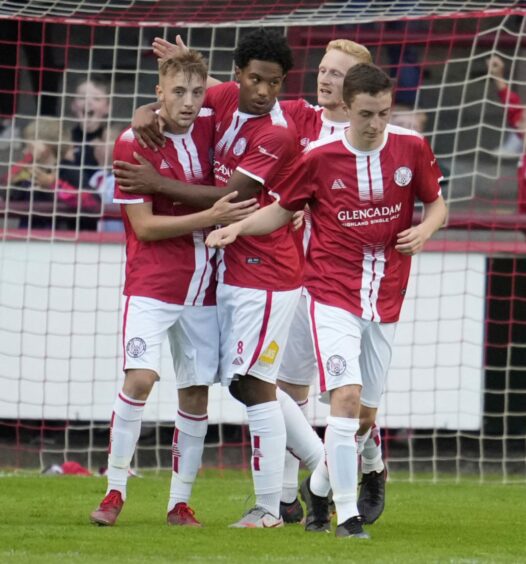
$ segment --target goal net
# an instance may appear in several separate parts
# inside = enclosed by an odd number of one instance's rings
[[[122,384],[121,331],[124,242],[118,211],[111,203],[111,144],[117,133],[129,124],[134,107],[153,100],[158,67],[150,45],[156,35],[173,41],[177,33],[209,59],[211,74],[221,80],[232,79],[232,52],[239,38],[254,27],[271,26],[285,33],[294,52],[295,67],[288,75],[283,98],[303,97],[316,104],[316,73],[327,42],[345,37],[368,46],[375,61],[397,80],[393,121],[422,131],[433,147],[446,178],[443,190],[450,212],[448,224],[415,260],[395,345],[393,361],[378,419],[384,442],[384,452],[394,477],[525,481],[526,457],[526,200],[517,172],[523,148],[520,121],[522,99],[526,105],[525,5],[516,2],[358,1],[281,0],[269,1],[67,0],[0,3],[0,428],[0,468],[35,468],[74,460],[95,470],[106,463],[109,418],[114,399]],[[162,378],[148,402],[141,436],[134,463],[138,467],[169,467],[172,429],[178,400],[168,346],[163,353]],[[213,465],[247,465],[250,457],[244,410],[217,386],[210,391],[210,425],[204,462]],[[312,424],[322,428],[328,412],[312,392],[308,411]],[[519,98],[498,91],[495,67],[487,67],[490,58],[501,60],[504,80]],[[94,107],[87,102],[86,79],[103,89]],[[93,146],[92,156],[83,151],[72,156],[72,136],[76,134],[77,143]],[[48,179],[65,171],[68,186],[58,186]],[[38,153],[42,166],[32,167]]]

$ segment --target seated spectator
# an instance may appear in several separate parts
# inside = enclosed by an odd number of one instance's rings
[[[110,108],[110,87],[104,75],[90,75],[89,78],[81,80],[75,89],[75,93],[69,109],[75,120],[75,124],[71,131],[71,141],[74,147],[70,165],[67,172],[71,185],[88,187],[90,178],[99,167],[94,148],[95,144],[103,142]]]
[[[526,114],[519,95],[511,90],[510,86],[504,78],[504,61],[499,57],[495,55],[486,60],[489,73],[494,82],[499,97],[505,107],[507,112],[506,116],[508,124],[512,127],[523,142],[522,155],[520,158],[518,168],[518,211],[521,213],[526,213],[526,156],[524,146],[524,134],[526,130]]]
[[[41,118],[28,124],[23,131],[24,147],[21,160],[13,165],[8,172],[4,181],[8,188],[7,195],[10,201],[28,202],[27,212],[22,218],[19,226],[46,229],[52,228],[53,222],[52,213],[54,206],[44,211],[33,203],[51,202],[56,201],[58,210],[76,214],[79,201],[90,207],[97,207],[99,200],[88,194],[79,194],[79,190],[68,182],[60,173],[63,162],[73,154],[68,135],[62,128],[60,120],[53,118]],[[55,229],[74,229],[75,219],[60,215],[55,218]]]
[[[61,163],[60,177],[66,179],[69,184],[82,192],[82,200],[78,202],[84,208],[88,206],[87,202],[93,198],[93,188],[90,184],[91,177],[99,170],[100,166],[95,154],[95,146],[104,142],[105,132],[110,108],[109,97],[110,88],[108,82],[103,75],[90,75],[89,78],[83,79],[76,85],[74,96],[70,106],[71,113],[75,119],[75,124],[71,131],[71,141],[73,148],[71,155]],[[81,216],[79,227],[84,230],[97,230],[98,217]]]

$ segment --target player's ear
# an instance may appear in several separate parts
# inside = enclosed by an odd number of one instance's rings
[[[234,75],[236,81],[239,83],[242,70],[237,66],[235,66]]]
[[[163,100],[163,92],[162,88],[158,83],[155,88],[156,94],[158,101],[162,102]]]

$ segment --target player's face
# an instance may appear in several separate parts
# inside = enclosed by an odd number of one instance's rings
[[[185,133],[195,120],[203,104],[206,87],[205,80],[196,74],[188,75],[182,72],[177,73],[165,75],[160,78],[160,82],[156,89],[158,98],[161,104],[160,112],[166,123],[169,130],[173,133]]]
[[[285,76],[281,66],[277,63],[252,59],[246,67],[242,69],[236,68],[235,74],[240,86],[239,99],[239,110],[246,113],[256,115],[263,115],[270,112],[276,101],[281,89]]]
[[[318,104],[323,107],[329,109],[335,109],[344,105],[342,97],[344,79],[347,72],[352,66],[360,62],[357,58],[353,56],[336,49],[330,49],[324,56],[319,65],[317,81],[317,94]]]
[[[380,146],[383,141],[383,134],[390,118],[390,110],[392,102],[392,95],[390,91],[386,91],[373,95],[366,93],[360,93],[355,96],[350,105],[348,112],[351,125],[348,131],[349,140],[356,149],[365,151],[374,149]]]
[[[75,98],[72,103],[72,112],[79,122],[80,127],[84,130],[89,133],[96,131],[108,115],[109,111],[109,97],[105,90],[99,87],[90,81],[87,81],[80,84],[76,89]]]

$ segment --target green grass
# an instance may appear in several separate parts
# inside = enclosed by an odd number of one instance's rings
[[[130,480],[128,500],[117,525],[111,529],[89,525],[88,515],[101,499],[105,486],[104,479],[71,477],[9,476],[0,478],[0,563],[7,564],[15,562],[34,563],[115,563],[221,562],[228,563],[278,562],[319,563],[327,562],[446,563],[526,562],[526,487],[522,485],[389,483],[387,508],[381,519],[368,529],[372,540],[336,539],[334,534],[307,534],[299,524],[275,530],[236,530],[228,528],[253,502],[249,475],[240,472],[207,470],[197,479],[192,504],[205,527],[201,529],[168,528],[164,522],[169,480],[168,473]]]

